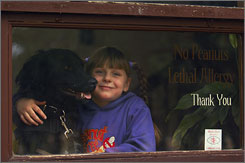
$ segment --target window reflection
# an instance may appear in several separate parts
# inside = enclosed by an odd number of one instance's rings
[[[182,150],[203,150],[205,129],[222,129],[222,149],[235,149],[240,148],[240,114],[239,71],[240,63],[238,58],[240,56],[238,48],[239,36],[233,34],[190,32],[147,31],[105,30],[75,29],[28,28],[15,27],[13,31],[12,56],[13,66],[13,81],[24,63],[39,49],[62,48],[70,49],[78,54],[80,58],[84,58],[89,57],[94,49],[103,46],[113,46],[120,47],[130,59],[137,62],[142,65],[148,80],[150,88],[148,93],[150,98],[150,104],[152,117],[162,134],[162,140],[157,146],[157,151]],[[19,148],[18,141],[13,140],[14,152],[18,154]],[[137,93],[137,80],[130,89]],[[13,83],[13,95],[17,92],[18,88],[14,82]]]

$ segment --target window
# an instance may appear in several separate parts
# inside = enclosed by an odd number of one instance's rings
[[[2,161],[45,160],[57,160],[116,161],[163,161],[183,161],[183,159],[195,161],[239,161],[243,160],[244,145],[243,140],[243,90],[243,30],[244,26],[243,21],[244,9],[240,8],[212,7],[177,5],[162,5],[156,4],[73,2],[2,2],[2,87],[2,107]],[[162,132],[163,138],[158,147],[157,152],[147,153],[121,153],[97,155],[85,155],[81,154],[67,155],[48,155],[36,156],[16,155],[15,150],[12,126],[12,97],[17,89],[14,80],[23,63],[37,50],[52,48],[66,48],[77,52],[81,58],[89,56],[93,49],[102,45],[118,46],[132,59],[143,65],[151,88],[149,92],[151,99],[152,117]],[[221,128],[223,133],[222,151],[204,151],[204,131],[208,128]],[[215,104],[219,107],[213,107],[212,103],[206,107],[201,107],[202,100],[194,100],[197,96],[210,97],[209,93],[216,97]],[[176,11],[185,11],[184,14]],[[192,144],[190,139],[197,143]],[[195,115],[207,115],[206,117]],[[213,89],[221,87],[220,90]]]

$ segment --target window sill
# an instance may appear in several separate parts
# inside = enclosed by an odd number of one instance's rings
[[[240,149],[235,150],[231,150],[213,151],[173,151],[151,152],[133,152],[129,153],[99,154],[81,154],[59,155],[44,155],[40,156],[34,155],[28,155],[22,156],[18,155],[14,155],[9,161],[15,161],[13,162],[22,161],[58,161],[56,160],[63,161],[84,161],[89,162],[87,161],[97,162],[104,161],[113,162],[132,161],[145,162],[154,162],[158,161],[165,162],[173,162],[171,161],[178,162],[201,162],[199,161],[206,162],[244,162],[244,150]]]

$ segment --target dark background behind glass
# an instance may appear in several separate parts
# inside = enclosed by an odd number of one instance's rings
[[[178,84],[169,83],[169,67],[176,71],[180,71],[182,67],[191,72],[195,68],[209,67],[214,69],[218,72],[223,72],[232,73],[235,80],[234,85],[239,88],[237,55],[237,50],[233,48],[229,40],[229,34],[217,33],[189,32],[150,31],[105,30],[71,29],[35,28],[14,27],[13,32],[12,56],[13,62],[13,81],[26,60],[31,56],[39,49],[45,50],[51,48],[64,48],[72,50],[78,54],[82,58],[88,57],[97,48],[103,46],[114,46],[119,48],[130,60],[138,62],[143,68],[148,80],[150,88],[149,93],[151,104],[152,117],[162,132],[163,138],[158,148],[159,151],[168,150],[204,150],[204,131],[198,131],[198,135],[192,137],[191,133],[184,137],[185,142],[179,147],[175,147],[171,144],[171,140],[174,133],[184,116],[195,110],[195,108],[188,110],[176,111],[172,116],[169,121],[166,121],[166,117],[176,106],[181,97],[187,94],[198,90],[204,87],[207,83],[204,82],[191,84],[187,83],[176,83]],[[229,57],[229,61],[202,61],[189,59],[185,60],[173,57],[176,52],[176,47],[191,51],[194,45],[198,45],[199,49],[216,49],[227,50]],[[234,120],[228,119],[226,123],[213,127],[223,129],[223,149],[233,149],[240,148],[240,131],[239,127],[235,125]],[[137,88],[137,78],[130,89],[134,92]],[[13,93],[17,92],[17,86],[13,82]]]

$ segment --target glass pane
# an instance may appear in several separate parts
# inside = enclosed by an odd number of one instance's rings
[[[160,131],[161,135],[161,139],[157,143],[157,151],[182,150],[204,150],[205,138],[205,129],[222,129],[221,145],[222,143],[222,149],[234,149],[241,148],[240,129],[240,85],[241,77],[239,74],[239,68],[241,67],[239,47],[240,36],[230,33],[179,32],[159,31],[108,30],[72,29],[34,28],[15,27],[13,30],[13,45],[12,49],[13,81],[15,80],[24,63],[39,50],[47,50],[51,48],[55,48],[68,49],[74,51],[82,59],[91,56],[95,49],[104,46],[111,46],[119,48],[126,56],[129,60],[137,62],[142,68],[146,76],[149,87],[147,92],[152,119]],[[25,152],[23,146],[27,146],[30,148],[36,148],[27,143],[34,144],[38,142],[32,136],[34,131],[27,133],[31,139],[24,139],[31,142],[24,142],[20,145],[20,136],[27,131],[15,132],[21,122],[17,120],[19,116],[14,114],[13,119],[15,123],[13,127],[14,136],[13,143],[14,154],[30,154]],[[106,140],[99,140],[98,136],[106,130],[105,128],[96,128],[90,134],[95,135],[92,140],[93,146],[93,151],[100,148],[99,144]],[[85,143],[80,143],[74,140],[73,145],[77,150],[70,153],[78,153],[91,152],[92,147]],[[139,84],[142,79],[137,79],[137,72],[133,71],[130,91],[137,93],[139,92]],[[48,131],[45,137],[39,138],[52,142],[50,144],[56,148],[62,148],[62,143],[58,142],[56,135],[50,138],[48,134],[52,131]],[[44,146],[35,153],[42,154],[47,153],[49,147]],[[14,81],[13,83],[13,95],[18,91],[19,87]],[[81,130],[77,138],[81,141],[86,141],[83,134]],[[120,131],[122,128],[116,128],[115,131]],[[49,117],[44,123],[53,117]],[[109,121],[113,117],[107,117]],[[101,123],[99,117],[97,123]],[[84,146],[87,150],[81,150]],[[36,100],[40,100],[38,96]]]

